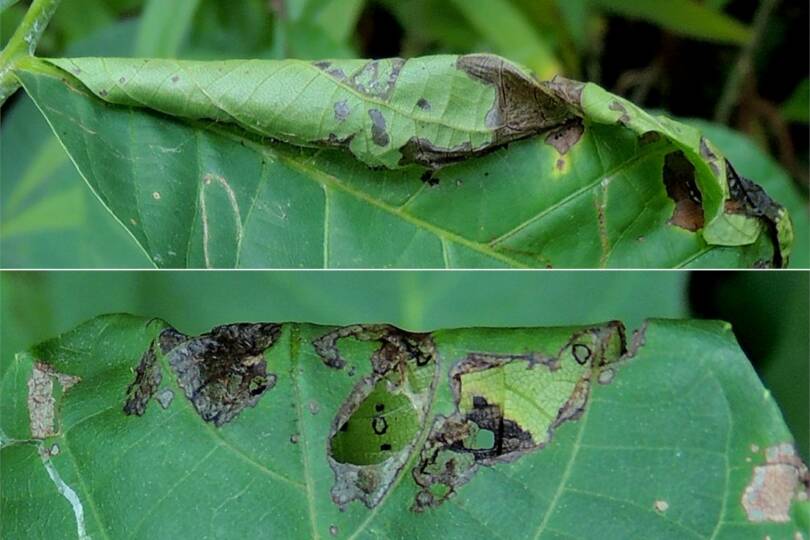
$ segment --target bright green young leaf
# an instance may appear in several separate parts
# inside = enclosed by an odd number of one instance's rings
[[[141,243],[159,267],[357,267],[628,266],[635,267],[784,265],[788,259],[793,233],[786,212],[754,184],[738,176],[712,144],[693,129],[663,117],[652,116],[595,85],[562,80],[540,83],[520,68],[491,55],[373,61],[255,61],[204,62],[86,58],[48,61],[71,73],[34,60],[19,75],[94,191]]]
[[[199,336],[186,336],[156,319],[115,315],[100,317],[17,356],[0,380],[3,538],[170,538],[174,537],[363,538],[393,537],[434,538],[438,530],[466,538],[628,538],[640,534],[655,538],[792,538],[808,526],[807,468],[797,457],[779,412],[738,347],[728,325],[708,322],[651,321],[626,345],[620,322],[574,328],[468,329],[415,334],[384,325],[360,325],[338,328],[299,324],[238,324],[221,326]],[[353,439],[340,439],[349,429],[364,433]]]

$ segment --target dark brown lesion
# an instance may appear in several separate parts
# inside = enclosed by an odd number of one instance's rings
[[[702,196],[696,182],[696,172],[695,167],[682,151],[670,153],[666,156],[663,171],[663,180],[667,194],[671,200],[676,204],[669,223],[692,232],[702,229],[704,225],[704,212],[702,202]]]
[[[785,217],[786,213],[784,207],[773,200],[761,186],[739,174],[728,160],[726,160],[726,174],[729,190],[729,198],[725,203],[725,212],[729,214],[740,214],[760,219],[765,223],[774,246],[774,252],[772,266],[779,268],[786,264],[781,251],[777,224],[784,219],[790,219]]]
[[[584,412],[591,389],[593,371],[587,369],[575,386],[570,397],[558,411],[546,434],[531,434],[515,421],[507,417],[498,405],[489,403],[484,396],[472,395],[472,408],[468,411],[461,411],[462,377],[467,374],[501,367],[510,362],[526,362],[526,369],[546,369],[553,372],[560,368],[561,363],[566,360],[601,369],[615,355],[623,355],[627,352],[624,326],[616,321],[605,325],[593,327],[573,334],[556,355],[547,355],[536,352],[513,354],[470,353],[450,369],[450,382],[455,404],[455,412],[449,416],[437,416],[411,475],[419,488],[412,509],[419,512],[438,506],[454,495],[460,487],[470,481],[480,466],[491,466],[515,461],[527,453],[543,448],[552,438],[555,430],[564,423],[579,418]],[[471,443],[481,431],[492,432],[492,446],[480,448]],[[618,347],[610,352],[614,340],[618,340]]]
[[[530,137],[564,125],[576,118],[568,104],[551,90],[510,63],[494,55],[477,54],[461,56],[457,59],[456,67],[476,79],[496,87],[496,100],[486,118],[486,126],[493,130],[493,138],[491,142],[478,148],[472,148],[469,142],[453,147],[439,146],[424,138],[412,137],[401,149],[401,165],[414,163],[435,169],[448,164],[489,153],[511,142]]]
[[[435,346],[429,333],[416,333],[408,332],[387,324],[359,324],[341,327],[320,336],[312,341],[313,347],[326,366],[342,370],[347,364],[346,359],[341,356],[338,345],[339,340],[347,338],[353,338],[363,341],[378,341],[381,345],[372,356],[371,363],[374,372],[380,374],[387,373],[393,367],[399,365],[406,360],[413,360],[417,366],[421,367],[435,360],[436,355]]]
[[[153,341],[142,356],[138,365],[135,369],[135,379],[128,387],[126,391],[127,395],[123,409],[125,414],[141,416],[145,413],[147,405],[158,389],[162,380],[162,374],[155,350],[156,345]]]
[[[264,393],[275,385],[277,378],[275,374],[268,372],[264,353],[276,343],[281,331],[281,325],[269,323],[244,323],[219,326],[205,334],[190,338],[172,329],[165,330],[158,339],[171,368],[176,375],[178,384],[203,420],[214,423],[218,427],[232,420],[245,408],[255,406]]]

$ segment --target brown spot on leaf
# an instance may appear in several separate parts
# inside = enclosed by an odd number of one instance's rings
[[[574,117],[564,100],[547,86],[542,84],[511,63],[499,57],[485,54],[473,54],[458,57],[457,67],[472,77],[494,86],[496,90],[496,101],[487,116],[487,126],[495,130],[493,145],[500,145],[536,134],[566,123]]]
[[[55,409],[56,401],[53,395],[55,380],[61,387],[63,392],[67,392],[72,386],[80,382],[80,378],[59,373],[50,365],[36,361],[33,366],[32,373],[27,383],[28,391],[27,401],[32,439],[43,439],[56,434],[58,429],[56,425]]]
[[[236,417],[244,408],[255,406],[264,393],[275,385],[277,376],[268,372],[264,352],[275,344],[280,334],[281,326],[277,324],[254,324],[246,323],[220,326],[201,336],[189,338],[172,329],[165,330],[160,337],[161,346],[166,353],[168,361],[176,375],[178,384],[203,420],[214,423],[218,427]]]
[[[171,82],[173,83],[177,83],[180,79],[181,78],[177,75],[175,75],[171,77]]]
[[[584,128],[581,120],[577,119],[566,124],[557,129],[552,130],[545,139],[546,143],[552,146],[562,155],[567,154],[572,147],[579,142],[584,132]]]
[[[153,342],[142,356],[140,361],[135,370],[135,379],[127,388],[126,395],[127,395],[123,409],[125,414],[141,416],[145,413],[146,407],[149,401],[158,389],[162,379],[161,369],[157,359],[155,348],[156,344]]]
[[[671,224],[693,232],[704,227],[704,215],[701,194],[697,187],[695,177],[695,167],[685,156],[681,151],[666,155],[663,171],[663,179],[667,194],[675,204],[675,208],[669,222]]]
[[[372,122],[371,131],[372,141],[377,145],[383,147],[388,145],[390,141],[389,135],[386,130],[386,125],[385,118],[379,110],[375,109],[370,109],[368,112]]]
[[[424,111],[429,111],[431,110],[431,106],[428,100],[424,98],[420,98],[417,102],[417,107]]]
[[[743,493],[742,503],[749,521],[754,522],[787,522],[791,519],[789,513],[792,501],[803,492],[806,498],[810,485],[810,478],[807,467],[796,454],[795,450],[791,444],[783,444],[766,449],[766,461],[764,465],[754,467],[752,478]]]

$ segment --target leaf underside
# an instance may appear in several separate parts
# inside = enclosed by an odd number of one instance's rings
[[[663,117],[654,117],[597,87],[563,80],[540,84],[519,68],[495,57],[474,55],[466,57],[430,57],[406,61],[256,61],[194,62],[92,58],[37,61],[18,74],[93,191],[161,267],[723,267],[785,265],[793,235],[786,212],[749,181],[740,178],[699,131]]]
[[[640,532],[655,538],[789,538],[806,526],[808,503],[792,502],[807,479],[780,414],[737,345],[727,324],[704,322],[649,321],[634,338],[627,354],[620,322],[576,328],[469,329],[413,334],[382,324],[334,328],[303,324],[245,324],[220,326],[201,336],[186,336],[161,321],[121,315],[100,317],[22,354],[5,366],[2,379],[3,537],[167,538],[180,536],[312,538],[434,537],[437,530],[451,531],[455,538],[628,538]]]

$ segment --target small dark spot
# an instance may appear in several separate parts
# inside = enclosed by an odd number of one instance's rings
[[[108,92],[106,90],[102,89],[99,91],[99,95],[102,97],[104,97],[108,95]]]
[[[417,102],[417,106],[421,109],[425,111],[429,111],[431,110],[431,106],[429,102],[424,98],[420,98]]]
[[[433,186],[438,185],[439,181],[435,176],[436,172],[434,169],[427,169],[420,177],[421,181],[428,184],[428,185]]]
[[[318,61],[313,63],[315,64],[314,65],[320,69],[325,70],[326,70],[331,66],[331,62],[329,61]]]
[[[558,159],[556,163],[556,167],[559,171],[563,171],[565,167],[565,160],[561,159]]]
[[[386,434],[388,426],[387,421],[384,417],[379,416],[375,416],[372,420],[372,428],[375,434],[379,435]]]
[[[119,82],[120,84],[124,84],[126,82],[126,78],[122,76],[122,77],[119,78]]]
[[[385,120],[381,112],[376,109],[370,109],[368,113],[372,121],[371,133],[373,142],[377,145],[383,147],[388,145],[390,141],[389,135],[387,133]]]
[[[380,403],[379,403],[375,405],[375,409],[377,412],[381,412],[384,411],[385,407],[384,404]]]
[[[390,451],[392,448],[391,444],[385,443],[381,445],[380,446],[380,450],[383,451]]]
[[[356,371],[356,367],[351,365],[347,373],[349,377],[353,377],[355,375]]]
[[[171,82],[173,83],[177,83],[180,79],[180,77],[176,75],[175,75],[171,78]]]
[[[481,409],[487,407],[487,403],[486,399],[481,396],[473,396],[473,408],[477,409]]]
[[[299,442],[300,438],[298,434],[294,434],[290,436],[290,441],[292,444],[296,444]]]
[[[488,177],[490,173],[489,172],[485,172],[483,173],[484,177]]]
[[[583,365],[590,359],[592,353],[589,347],[583,344],[575,344],[572,348],[572,353],[574,357],[578,364]]]

